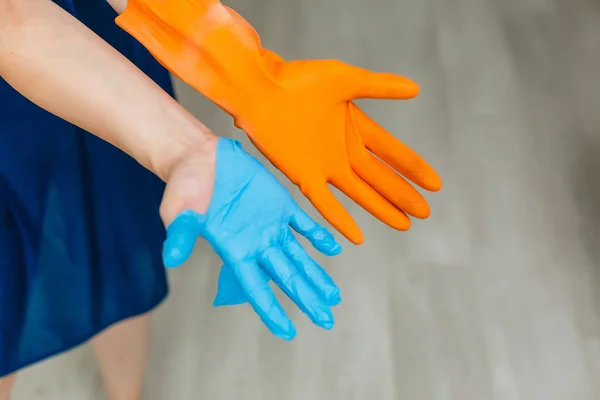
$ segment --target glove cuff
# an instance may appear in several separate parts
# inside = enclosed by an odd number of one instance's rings
[[[262,60],[260,42],[240,24],[220,1],[208,0],[185,1],[181,0],[129,0],[126,10],[116,18],[116,24],[134,37],[165,67],[176,76],[206,96],[238,120],[250,112],[247,108],[256,106],[256,98],[265,96],[276,84]]]

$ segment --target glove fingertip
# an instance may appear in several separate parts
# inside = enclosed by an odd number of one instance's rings
[[[330,246],[328,250],[323,252],[325,255],[330,256],[335,256],[339,255],[342,251],[342,246],[334,240],[334,241],[333,245]]]
[[[296,337],[297,331],[293,324],[290,323],[290,325],[287,330],[283,331],[279,331],[274,333],[275,335],[276,336],[284,340],[289,341],[293,340]]]
[[[402,76],[388,73],[378,73],[377,76],[381,84],[381,89],[386,97],[405,99],[410,99],[418,96],[420,92],[420,88],[418,84],[410,79]]]
[[[189,245],[187,246],[183,243],[180,242],[176,244],[169,240],[166,240],[163,252],[163,261],[166,268],[174,268],[178,267],[187,261],[192,252],[193,246],[188,249]]]
[[[328,302],[331,307],[336,306],[340,304],[342,300],[339,288],[337,288],[331,292],[328,297]]]
[[[434,192],[441,190],[443,185],[442,180],[436,172],[434,171],[429,178],[425,185],[427,190]]]
[[[166,268],[174,268],[179,266],[185,262],[191,256],[196,241],[197,233],[196,231],[185,218],[178,218],[167,228],[167,238],[164,243],[163,252],[163,261]]]
[[[313,246],[319,251],[324,254],[330,256],[336,255],[340,253],[342,249],[340,244],[335,239],[332,233],[330,233],[328,229],[314,221],[311,217],[298,207],[298,209],[291,222],[292,227],[300,234],[310,241]]]
[[[353,229],[350,231],[343,231],[342,234],[351,242],[356,245],[362,245],[364,242],[364,236],[362,232],[357,228],[358,229]]]
[[[334,236],[326,228],[319,226],[310,233],[308,238],[316,249],[325,255],[330,256],[335,256],[341,253],[342,247],[336,240]]]

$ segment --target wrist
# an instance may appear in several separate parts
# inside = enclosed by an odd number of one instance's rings
[[[204,95],[235,118],[238,109],[246,109],[258,96],[277,88],[277,84],[271,75],[262,58],[262,47],[257,33],[246,20],[217,0],[170,0],[129,0],[125,11],[116,18],[117,25],[134,37],[165,67],[176,76]]]
[[[211,16],[223,15],[224,7],[219,0],[197,0],[193,1],[185,0],[110,0],[114,2],[125,2],[125,6],[115,21],[119,26],[128,31],[130,30],[141,33],[144,31],[168,33],[167,31],[172,30],[179,33],[183,33],[186,37],[197,32],[199,28],[205,28]]]
[[[126,0],[107,0],[107,1],[112,8],[119,14],[121,14],[126,8],[128,1]]]
[[[164,135],[164,139],[159,143],[154,143],[151,149],[148,153],[150,166],[151,171],[156,174],[159,178],[165,182],[169,181],[172,171],[180,164],[192,155],[196,158],[204,159],[208,165],[214,165],[216,151],[216,147],[219,137],[203,124],[192,116],[187,114],[181,121],[174,123],[170,123],[168,130]]]

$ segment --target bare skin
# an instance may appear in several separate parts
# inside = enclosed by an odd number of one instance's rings
[[[108,400],[137,400],[142,399],[142,391],[150,337],[150,314],[148,313],[116,324],[94,337],[91,341],[99,366]],[[0,400],[9,400],[11,392],[16,380],[16,373],[0,379]]]
[[[106,0],[112,7],[117,13],[121,14],[125,9],[127,5],[127,0]]]
[[[145,315],[127,320],[109,328],[91,340],[99,365],[108,399],[113,400],[136,400],[142,398],[142,389],[150,337],[150,314]]]
[[[0,76],[26,97],[41,107],[120,148],[168,184],[159,212],[166,226],[186,207],[202,213],[208,209],[214,182],[215,148],[218,139],[208,128],[198,121],[130,62],[66,12],[48,0],[0,0]],[[117,324],[92,339],[109,400],[140,400],[149,339],[150,316],[146,314]],[[0,400],[8,400],[15,376],[0,377]],[[110,0],[118,12],[124,9],[126,0]]]
[[[9,377],[0,378],[0,400],[9,400],[11,390],[14,384],[16,376],[15,374],[11,375],[7,376]]]

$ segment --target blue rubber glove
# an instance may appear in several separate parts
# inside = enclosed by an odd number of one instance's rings
[[[213,302],[213,306],[217,307],[222,306],[232,306],[244,304],[249,301],[243,289],[239,284],[232,268],[227,265],[223,265],[220,271],[217,293]],[[307,254],[301,246],[297,246],[296,259],[302,259],[302,263],[308,265],[315,263]],[[336,306],[342,301],[338,291],[337,295],[332,295],[327,299],[329,306]],[[318,271],[320,267],[318,265],[311,270]],[[265,275],[266,282],[270,281],[269,277]],[[318,281],[320,277],[315,275],[314,279]],[[327,255],[337,255],[325,252],[323,253]],[[330,278],[325,276],[326,281]]]
[[[309,256],[296,239],[290,228],[307,238],[318,250],[327,255],[335,255],[341,253],[341,247],[335,240],[332,234],[313,220],[297,205],[288,192],[262,164],[244,150],[239,142],[221,138],[217,144],[215,188],[210,205],[205,215],[189,210],[180,213],[168,227],[163,256],[165,264],[169,268],[181,265],[191,255],[197,236],[205,238],[224,262],[220,280],[228,291],[236,292],[236,298],[247,300],[273,334],[289,341],[296,335],[296,330],[269,286],[269,280],[273,280],[314,323],[326,329],[332,329],[334,322],[330,306],[340,302],[339,290],[327,273]]]

